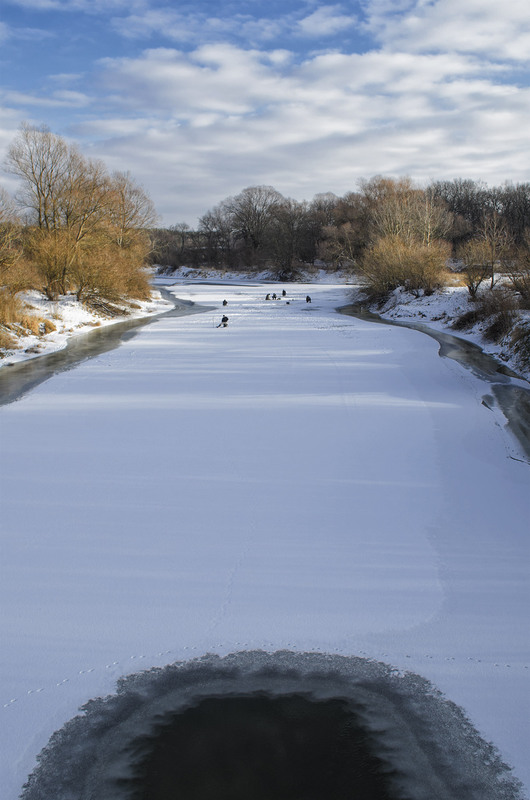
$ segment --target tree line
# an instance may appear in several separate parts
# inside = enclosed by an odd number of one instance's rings
[[[41,290],[50,301],[69,293],[93,308],[112,314],[113,305],[132,298],[145,299],[151,294],[146,268],[151,247],[150,230],[156,225],[157,217],[152,200],[128,173],[117,172],[110,174],[102,161],[85,158],[77,148],[46,128],[23,125],[9,149],[6,164],[7,170],[19,179],[20,191],[13,200],[0,186],[0,322],[8,326],[11,316],[15,325],[21,310],[16,298],[19,292],[30,289]]]
[[[530,246],[530,183],[522,183],[490,187],[479,181],[467,180],[437,181],[422,189],[409,178],[395,179],[377,176],[360,182],[359,189],[339,197],[332,193],[317,194],[310,202],[300,202],[283,196],[271,186],[250,186],[236,196],[227,198],[201,217],[196,231],[183,224],[154,231],[153,259],[159,263],[175,267],[185,265],[239,269],[251,267],[270,268],[279,280],[293,280],[302,267],[318,262],[330,269],[351,269],[363,276],[373,292],[383,294],[402,284],[413,291],[431,291],[443,284],[449,260],[460,264],[473,297],[484,280],[493,285],[497,270],[509,270],[514,278],[527,272]]]

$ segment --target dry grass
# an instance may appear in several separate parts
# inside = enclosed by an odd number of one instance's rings
[[[0,290],[0,351],[4,351],[18,347],[18,337],[32,335],[40,337],[56,330],[55,324],[50,320],[31,312],[35,309],[31,305],[22,303],[16,295],[5,288]]]
[[[0,325],[7,324],[14,322],[19,318],[22,312],[22,304],[15,294],[5,289],[0,289]]]
[[[518,301],[514,291],[503,287],[499,288],[484,292],[480,296],[479,302],[482,308],[484,317],[487,322],[483,334],[486,339],[493,342],[500,342],[505,336],[511,332],[517,315],[518,307]]]
[[[26,332],[37,336],[41,335],[43,319],[40,316],[24,313],[20,315],[20,316],[16,324]]]
[[[0,327],[0,353],[10,350],[16,347],[17,345],[15,338],[7,331]]]
[[[450,327],[454,330],[463,331],[469,329],[479,322],[483,321],[484,317],[478,308],[466,312],[455,319]]]
[[[0,289],[0,351],[5,351],[13,348],[17,346],[16,339],[12,331],[12,327],[20,314],[23,306],[15,295],[5,289]]]
[[[91,294],[85,298],[84,304],[89,310],[108,318],[113,318],[127,315],[128,311],[124,308],[112,303],[108,299],[96,294]]]
[[[511,333],[510,340],[510,347],[515,356],[519,366],[524,370],[530,370],[530,320],[520,320],[514,327]]]
[[[488,289],[477,295],[474,301],[474,308],[457,318],[451,327],[456,330],[465,330],[480,322],[485,323],[483,330],[484,338],[494,342],[500,342],[512,329],[518,313],[519,306],[518,299],[514,291],[502,286],[492,290]]]

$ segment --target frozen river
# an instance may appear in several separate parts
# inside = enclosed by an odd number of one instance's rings
[[[57,375],[0,411],[2,519],[2,773],[5,800],[14,800],[51,734],[74,716],[82,702],[114,692],[117,677],[201,656],[255,651],[326,654],[388,665],[389,673],[422,675],[467,715],[481,737],[493,743],[527,788],[530,784],[527,756],[529,707],[528,600],[529,464],[522,447],[506,427],[501,410],[482,403],[489,384],[452,361],[438,358],[438,344],[417,332],[340,316],[333,309],[349,301],[344,287],[290,286],[286,300],[265,302],[263,287],[179,286],[176,295],[216,310],[185,317],[163,316],[118,347]],[[229,316],[229,327],[217,329],[223,311]]]

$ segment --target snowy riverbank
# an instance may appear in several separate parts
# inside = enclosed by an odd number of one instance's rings
[[[444,331],[473,343],[518,374],[524,380],[530,381],[530,368],[521,364],[509,345],[509,336],[499,344],[485,338],[484,333],[487,326],[486,322],[479,322],[463,330],[454,330],[453,325],[458,318],[472,311],[474,307],[466,287],[462,286],[451,286],[435,292],[431,295],[417,297],[403,289],[396,289],[382,306],[372,309],[385,319],[398,321],[402,323],[420,323],[439,331]],[[522,318],[530,321],[530,311],[521,313]],[[360,292],[357,297],[362,296]]]
[[[154,288],[151,299],[144,301],[135,301],[123,306],[124,314],[112,317],[107,317],[90,310],[82,303],[76,300],[74,295],[61,296],[55,301],[47,300],[43,293],[34,290],[24,293],[19,296],[26,307],[28,314],[51,322],[55,330],[48,333],[32,333],[28,330],[25,334],[16,337],[17,346],[0,353],[0,367],[15,364],[63,349],[71,338],[88,332],[96,328],[112,325],[120,322],[152,316],[173,308],[171,301],[164,299],[159,291]]]

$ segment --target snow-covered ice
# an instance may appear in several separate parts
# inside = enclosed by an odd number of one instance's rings
[[[450,360],[438,358],[438,343],[418,332],[339,316],[333,309],[348,302],[348,288],[341,285],[174,286],[175,296],[217,308],[191,317],[161,317],[115,349],[54,377],[18,401],[1,409],[2,573],[1,583],[2,695],[1,783],[6,800],[14,800],[46,741],[90,698],[111,693],[119,676],[197,656],[259,649],[325,652],[370,658],[424,676],[461,708],[529,789],[528,533],[530,528],[529,465],[500,414],[481,403],[489,385]],[[266,302],[265,293],[287,289],[288,298]],[[224,311],[230,319],[228,328],[216,328]]]

